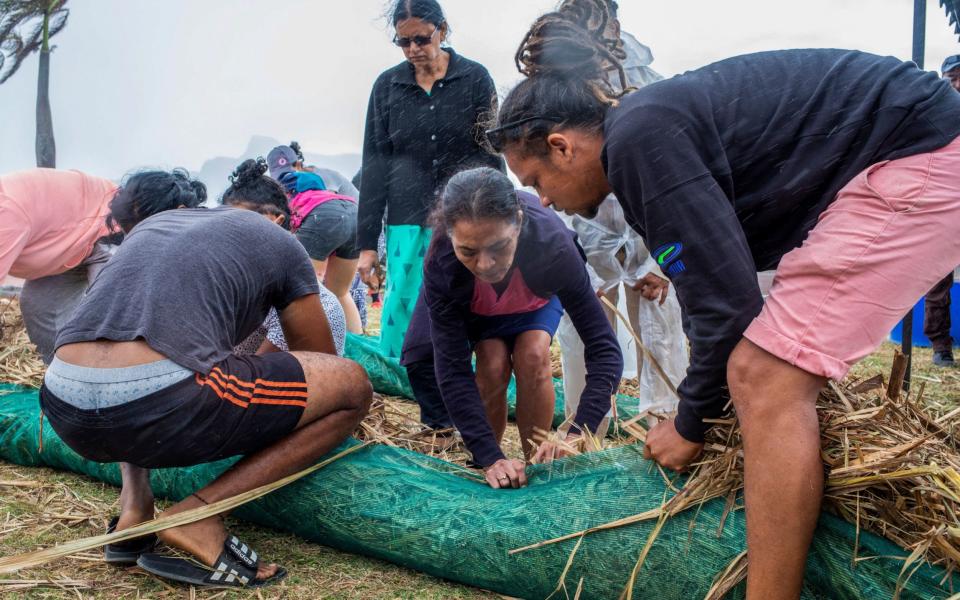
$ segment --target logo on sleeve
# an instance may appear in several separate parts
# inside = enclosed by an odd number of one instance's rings
[[[654,251],[653,255],[657,263],[665,273],[675,276],[685,271],[685,264],[679,259],[683,246],[681,242],[673,242],[662,245]]]

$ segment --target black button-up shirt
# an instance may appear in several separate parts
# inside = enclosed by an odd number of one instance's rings
[[[502,160],[481,148],[482,117],[495,106],[496,92],[492,78],[483,66],[459,55],[447,47],[450,57],[446,75],[435,82],[429,95],[417,84],[413,65],[404,62],[382,73],[375,82],[368,107],[363,151],[361,197],[359,207],[358,240],[361,249],[376,249],[385,210],[388,225],[413,224],[423,226],[442,185],[450,176],[465,168],[489,166],[503,170]]]

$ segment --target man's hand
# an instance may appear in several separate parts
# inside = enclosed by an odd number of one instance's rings
[[[377,268],[379,264],[378,254],[376,250],[362,250],[360,255],[357,268],[361,281],[370,289],[375,292],[379,291],[380,285],[379,277],[377,275]]]
[[[656,301],[659,297],[659,305],[663,305],[668,295],[669,289],[669,280],[660,277],[651,272],[646,275],[633,286],[634,290],[639,291],[644,298],[650,301]]]
[[[568,434],[564,439],[564,444],[559,444],[550,440],[545,441],[539,445],[535,454],[531,461],[534,464],[545,463],[549,463],[553,461],[574,454],[569,448],[576,448],[580,441],[581,437],[579,434]]]
[[[682,471],[702,453],[704,443],[689,442],[677,432],[673,417],[656,425],[647,434],[644,449],[644,458],[652,459],[662,466],[675,471]]]
[[[520,460],[500,459],[490,466],[484,469],[487,482],[493,489],[510,488],[517,488],[526,486],[527,482],[525,471],[525,464]]]

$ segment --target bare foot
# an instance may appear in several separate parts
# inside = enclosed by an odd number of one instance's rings
[[[123,479],[123,485],[120,496],[120,513],[116,529],[118,531],[153,519],[155,515],[154,498],[149,481],[149,470],[141,468],[125,463],[121,463],[121,471]]]
[[[191,554],[204,564],[211,567],[223,551],[227,533],[219,516],[215,516],[183,526],[168,529],[158,532],[159,539],[168,545],[182,550]],[[168,508],[163,514],[176,514],[191,509],[203,506],[203,503],[193,496],[189,496],[184,500]],[[266,564],[261,561],[255,578],[261,580],[274,576],[279,568],[275,563]]]

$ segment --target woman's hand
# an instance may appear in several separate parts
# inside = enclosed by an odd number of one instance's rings
[[[500,459],[490,466],[484,469],[487,482],[493,489],[508,488],[517,488],[526,486],[527,482],[525,471],[525,465],[522,461],[507,459]]]
[[[375,292],[379,291],[380,287],[380,282],[377,273],[379,262],[378,254],[376,250],[363,250],[360,254],[357,269],[361,280],[367,287]]]
[[[644,298],[650,301],[656,301],[659,297],[659,305],[663,305],[668,295],[669,289],[669,280],[660,277],[651,272],[646,275],[633,286],[634,290],[639,291]]]
[[[576,448],[582,437],[578,434],[568,434],[564,439],[564,444],[559,444],[554,441],[548,440],[540,444],[531,462],[535,464],[544,463],[549,463],[554,460],[575,454],[570,448]]]

